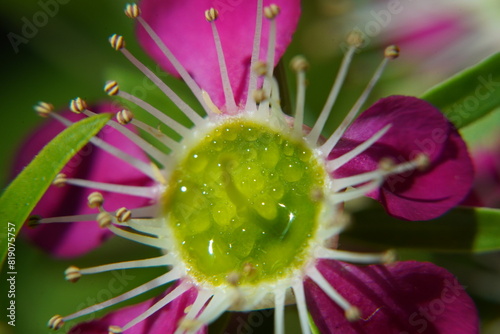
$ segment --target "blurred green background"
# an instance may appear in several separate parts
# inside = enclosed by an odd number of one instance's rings
[[[106,80],[121,77],[132,87],[144,85],[143,78],[121,55],[109,47],[107,37],[116,32],[127,38],[127,47],[145,62],[151,64],[134,40],[133,22],[122,14],[125,1],[117,0],[89,1],[78,0],[52,1],[22,0],[3,0],[0,4],[0,22],[2,41],[0,50],[1,82],[0,99],[2,106],[0,117],[0,135],[3,143],[0,147],[0,186],[5,186],[11,178],[11,165],[20,143],[42,121],[33,111],[32,107],[41,100],[53,103],[57,109],[66,107],[70,99],[80,96],[91,102],[107,98],[101,88]],[[0,333],[49,333],[44,324],[53,314],[73,312],[84,304],[89,307],[94,300],[101,301],[145,282],[160,272],[154,269],[128,271],[126,275],[118,277],[111,273],[92,276],[84,279],[76,285],[65,281],[62,273],[72,263],[83,267],[156,255],[153,250],[116,238],[85,257],[71,261],[56,261],[24,242],[20,236],[16,244],[16,263],[17,267],[16,296],[17,315],[15,328],[5,325],[4,310],[0,319]],[[307,95],[307,121],[310,125],[322,107],[335,76],[342,54],[341,46],[347,32],[356,27],[365,30],[367,22],[378,22],[371,11],[384,9],[384,1],[325,0],[303,1],[303,15],[293,43],[285,56],[284,66],[296,54],[304,54],[311,62]],[[444,45],[425,56],[402,52],[401,58],[390,65],[370,100],[393,94],[419,95],[432,85],[500,48],[499,44],[493,45],[485,31],[500,31],[499,9],[497,2],[485,0],[476,2],[458,1],[439,1],[439,9],[449,13],[460,12],[471,21],[463,22],[471,29],[466,33],[478,42],[475,47],[453,58],[445,59],[444,64],[429,62],[454,45]],[[500,333],[500,255],[492,254],[477,257],[443,254],[402,253],[401,258],[430,259],[456,273],[479,305],[484,325],[484,333]],[[331,131],[356,99],[382,57],[383,47],[390,41],[387,36],[401,28],[401,19],[394,18],[385,25],[380,24],[380,32],[371,37],[366,46],[356,57],[341,96],[327,127],[327,132]],[[500,122],[498,110],[486,119],[463,130],[470,145],[489,145],[500,137],[492,137]],[[6,309],[5,269],[1,277],[0,309]],[[185,86],[174,78],[167,78],[181,96],[190,96]],[[415,2],[408,1],[402,14],[417,11]],[[295,82],[293,76],[286,70],[292,97],[294,93]],[[158,289],[133,301],[143,300],[162,291]],[[297,327],[290,315],[290,333]],[[169,101],[164,101],[167,110],[171,110]],[[30,31],[27,22],[36,23]],[[21,42],[14,47],[13,39]]]

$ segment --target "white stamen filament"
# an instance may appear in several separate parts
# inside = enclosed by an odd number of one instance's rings
[[[274,332],[276,334],[284,334],[284,318],[285,296],[285,289],[278,289],[275,293],[275,299]]]
[[[126,226],[131,228],[138,232],[152,235],[158,238],[166,237],[168,234],[164,227],[165,221],[161,218],[147,218],[143,219],[131,219],[124,223],[120,223],[114,224],[120,226]]]
[[[176,121],[169,117],[159,110],[143,100],[136,97],[122,90],[120,90],[116,95],[121,97],[135,104],[143,109],[149,113],[163,123],[179,134],[184,137],[190,134],[190,130]]]
[[[266,62],[268,66],[267,67],[267,77],[273,77],[274,64],[275,60],[276,36],[276,19],[274,18],[270,20],[269,37],[268,45]],[[269,96],[271,95],[271,82],[265,80],[263,87],[265,93]]]
[[[218,318],[220,315],[230,308],[230,306],[234,303],[236,294],[231,290],[220,293],[216,293],[196,320],[197,324],[195,328],[189,330],[188,333],[195,333],[202,325],[207,324]]]
[[[134,56],[125,48],[119,49],[125,57],[133,64],[148,78],[179,108],[195,125],[201,125],[204,119],[199,115],[188,105],[166,84],[155,74],[147,67]]]
[[[189,308],[188,312],[184,318],[180,320],[179,326],[174,334],[183,334],[187,330],[191,330],[196,324],[195,318],[196,318],[203,307],[213,295],[210,291],[206,290],[198,290],[198,293],[194,302]]]
[[[263,14],[263,0],[258,0],[257,3],[256,21],[255,28],[251,59],[250,67],[250,73],[248,89],[247,94],[247,99],[245,107],[245,110],[251,111],[256,109],[256,104],[252,96],[257,87],[257,74],[252,70],[257,62],[259,57],[260,45],[262,32]]]
[[[111,120],[106,124],[118,131],[129,139],[145,152],[150,155],[160,163],[167,161],[168,156],[141,137],[140,136],[124,126],[112,120]],[[84,110],[83,113],[90,117],[97,114],[89,110]]]
[[[153,305],[146,311],[122,327],[124,331],[130,328],[140,322],[144,320],[156,312],[187,291],[193,286],[184,282],[183,281],[180,285],[175,288],[164,297]]]
[[[235,114],[237,111],[237,106],[236,106],[233,92],[228,74],[224,53],[222,47],[220,37],[215,23],[216,19],[210,22],[210,24],[212,29],[213,37],[216,49],[219,66],[220,73],[226,105],[227,110],[229,114]]]
[[[322,152],[330,152],[336,145],[345,132],[348,127],[357,115],[373,89],[375,85],[380,78],[390,58],[384,58],[372,77],[367,86],[352,108],[344,119],[341,124],[322,146]]]
[[[381,177],[363,186],[358,187],[354,189],[343,192],[334,193],[331,197],[332,202],[335,204],[341,203],[361,197],[370,192],[380,187],[383,182],[383,178]]]
[[[388,258],[387,252],[375,253],[359,253],[340,250],[329,249],[321,247],[316,252],[316,257],[319,258],[337,260],[346,262],[367,264],[382,263],[386,262]]]
[[[315,146],[319,138],[337,98],[344,81],[355,51],[356,51],[356,46],[350,46],[343,59],[333,85],[326,102],[324,107],[321,112],[315,124],[306,138],[309,143]]]
[[[392,124],[389,124],[377,132],[370,138],[353,149],[349,151],[343,155],[339,157],[329,161],[326,164],[326,169],[330,173],[344,165],[346,163],[350,161],[370,147],[382,137],[386,134],[389,129],[391,128]],[[319,148],[325,157],[329,153],[323,150],[324,146]]]
[[[118,236],[140,243],[153,247],[161,249],[166,249],[165,240],[159,238],[155,238],[137,234],[132,232],[127,231],[113,225],[109,225],[108,229]]]
[[[139,16],[136,20],[140,23],[151,38],[164,54],[179,74],[183,80],[188,86],[208,114],[211,111],[207,109],[201,96],[201,89],[183,66],[178,60],[172,53],[161,39],[157,34],[143,18]]]
[[[156,192],[154,187],[128,186],[127,185],[115,184],[106,183],[81,179],[69,178],[64,180],[66,184],[99,190],[130,195],[135,196],[143,197],[152,199],[157,197]]]
[[[167,136],[162,132],[158,129],[154,128],[151,126],[141,121],[134,118],[129,122],[138,128],[150,134],[164,145],[172,150],[175,150],[179,148],[179,143]]]
[[[170,254],[166,254],[159,257],[131,261],[127,261],[115,263],[86,268],[80,269],[80,273],[83,275],[95,274],[113,270],[119,270],[135,268],[140,268],[151,267],[172,265],[172,258]]]
[[[100,310],[116,304],[144,293],[159,286],[166,284],[180,278],[180,274],[175,268],[169,272],[162,275],[150,281],[123,294],[98,304],[89,307],[67,316],[63,317],[63,320],[66,321],[80,317]]]
[[[303,284],[303,280],[298,280],[292,287],[295,297],[300,321],[302,332],[302,334],[311,334],[307,309]]]
[[[71,222],[95,221],[97,217],[97,214],[86,214],[82,215],[64,216],[57,217],[43,218],[37,221],[38,224],[59,223],[73,223]]]
[[[298,135],[302,137],[303,131],[304,109],[305,103],[306,77],[305,70],[298,70],[297,73],[297,88],[296,107],[294,115],[294,132]]]

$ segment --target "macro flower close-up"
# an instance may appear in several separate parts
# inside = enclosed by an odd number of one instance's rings
[[[379,245],[376,232],[366,243],[352,238],[359,223],[358,211],[376,210],[379,214],[362,222],[366,225],[381,226],[380,216],[401,226],[426,227],[453,213],[471,192],[475,172],[466,144],[459,130],[437,106],[419,97],[395,95],[372,99],[384,71],[405,51],[392,44],[376,51],[379,61],[363,79],[364,86],[351,107],[339,106],[356,57],[365,42],[357,30],[345,36],[346,48],[338,68],[318,84],[329,88],[322,109],[311,112],[307,96],[314,84],[306,78],[311,66],[303,55],[295,55],[284,65],[284,55],[299,24],[303,4],[298,0],[215,1],[211,0],[145,0],[125,6],[124,13],[136,30],[129,35],[111,31],[108,41],[117,56],[170,100],[167,108],[133,92],[118,78],[108,78],[103,89],[109,100],[74,97],[65,109],[41,100],[33,109],[46,120],[24,140],[13,162],[13,174],[21,175],[61,137],[89,121],[103,119],[103,127],[62,167],[32,210],[19,236],[53,261],[72,261],[63,274],[74,289],[100,275],[114,274],[100,298],[87,298],[75,309],[63,308],[48,319],[48,328],[75,334],[215,333],[253,331],[252,314],[271,314],[270,333],[480,333],[480,322],[475,303],[453,273],[431,262],[399,256],[397,246]],[[124,250],[116,250],[111,262],[92,255],[123,239]],[[126,258],[129,244],[147,248],[143,257]],[[153,277],[141,280],[127,274],[156,268]],[[127,46],[134,38],[153,62]],[[333,131],[327,125],[333,113],[344,115]],[[189,89],[181,93],[174,87],[180,83]],[[181,80],[172,85],[172,76]]]

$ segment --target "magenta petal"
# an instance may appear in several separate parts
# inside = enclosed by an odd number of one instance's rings
[[[429,156],[432,165],[423,171],[413,171],[389,177],[380,190],[375,191],[367,195],[382,203],[390,215],[400,218],[411,220],[426,220],[438,217],[462,201],[472,187],[473,173],[472,164],[465,144],[458,133],[440,111],[425,101],[413,97],[393,96],[380,100],[367,110],[353,123],[332,153],[331,158],[338,156],[369,138],[387,124],[392,124],[392,127],[386,135],[365,152],[334,172],[334,177],[345,177],[376,169],[380,160],[389,157],[398,163],[412,160],[421,152]]]
[[[176,331],[178,323],[185,315],[185,309],[194,302],[197,294],[196,290],[192,288],[153,314],[143,321],[137,324],[126,331],[127,334],[171,334]],[[160,300],[164,295],[163,295],[135,305],[126,307],[110,313],[100,319],[80,324],[72,328],[68,334],[108,334],[108,326],[120,326],[122,327],[135,318],[143,313],[154,304]],[[205,326],[196,333],[200,334],[207,333],[207,328]],[[169,291],[173,290],[170,287]]]
[[[143,0],[140,4],[143,17],[177,58],[194,78],[202,89],[208,92],[215,104],[222,108],[225,104],[218,62],[210,25],[204,17],[204,11],[212,7],[219,11],[219,17],[216,22],[225,56],[229,76],[237,104],[243,102],[246,97],[249,69],[253,43],[257,1],[246,1],[188,0],[179,1]],[[300,13],[300,0],[264,0],[264,7],[273,3],[281,7],[281,12],[277,18],[276,64],[290,42],[298,21]],[[139,25],[138,34],[140,43],[152,58],[164,69],[170,73],[178,75],[174,68],[143,29]],[[267,50],[269,27],[269,21],[264,19],[260,53],[260,59],[265,60]]]
[[[35,244],[47,252],[57,257],[67,258],[81,255],[97,247],[105,240],[113,234],[107,230],[101,229],[96,222],[78,222],[69,224],[53,224],[41,225],[35,228],[24,228],[23,233]],[[151,180],[135,169],[107,153],[90,144],[82,149],[61,171],[69,177],[103,182],[142,186],[149,185]],[[92,189],[70,186],[59,187],[51,186],[34,209],[32,214],[48,217],[97,213],[96,209],[92,209],[87,206],[87,198]],[[26,142],[21,148],[20,153],[15,162],[15,173],[19,173],[47,143],[65,128],[58,121],[51,119],[41,126]],[[126,138],[115,130],[109,127],[105,127],[98,136],[111,144],[142,160],[147,161],[145,154]],[[102,192],[105,198],[105,208],[111,212],[124,206],[130,209],[147,205],[150,200],[143,198],[106,192]],[[100,112],[113,111],[111,105],[100,105],[93,111]],[[62,114],[73,121],[84,118],[68,111]]]
[[[305,280],[305,289],[308,309],[321,333],[325,334],[330,333],[355,334],[361,333],[380,334],[407,334],[411,333],[442,334],[473,334],[479,331],[478,315],[473,302],[451,273],[431,263],[421,263],[413,261],[400,262],[385,266],[375,265],[363,267],[332,260],[322,260],[316,265],[327,281],[353,305],[360,309],[362,319],[352,322],[347,321],[343,310],[335,303],[310,279]]]

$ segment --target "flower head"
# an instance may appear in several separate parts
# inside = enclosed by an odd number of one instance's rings
[[[275,307],[275,333],[284,333],[284,304],[297,303],[303,333],[309,333],[308,309],[322,331],[328,333],[336,327],[354,332],[363,329],[380,332],[415,331],[412,315],[443,296],[441,317],[425,318],[435,332],[445,332],[449,328],[449,319],[460,316],[468,332],[477,331],[477,319],[470,299],[449,273],[433,265],[410,262],[395,263],[392,252],[361,254],[338,249],[338,236],[348,221],[343,213],[343,203],[366,194],[378,199],[391,214],[408,219],[429,219],[441,214],[461,200],[471,187],[470,162],[464,145],[456,132],[436,108],[416,98],[397,96],[383,99],[355,119],[388,61],[397,57],[400,50],[393,46],[386,49],[384,59],[363,93],[339,128],[329,138],[322,138],[321,134],[360,40],[357,34],[349,36],[349,48],[327,102],[316,123],[310,128],[303,125],[306,60],[295,58],[292,65],[299,78],[295,119],[285,115],[280,108],[278,85],[272,75],[273,67],[290,39],[300,11],[298,1],[282,1],[275,4],[245,1],[225,10],[215,8],[218,2],[198,0],[165,2],[144,0],[140,7],[134,4],[126,7],[126,15],[138,21],[140,40],[153,57],[160,57],[166,69],[182,77],[208,114],[204,118],[195,112],[126,49],[124,38],[116,34],[110,37],[111,46],[122,53],[162,90],[180,108],[193,124],[192,129],[182,125],[146,102],[122,90],[116,81],[105,84],[105,92],[137,104],[184,138],[177,142],[135,119],[128,110],[120,111],[111,127],[124,133],[132,145],[136,145],[153,157],[157,164],[147,164],[140,158],[127,154],[128,146],[122,149],[97,139],[92,143],[141,173],[153,182],[139,187],[81,180],[63,181],[74,185],[149,198],[155,205],[132,209],[124,207],[114,211],[108,209],[107,196],[95,191],[88,196],[88,203],[98,211],[93,217],[102,228],[115,234],[163,250],[162,256],[83,269],[73,266],[66,271],[66,278],[74,283],[86,275],[116,269],[162,266],[171,268],[162,275],[126,293],[68,316],[54,316],[48,324],[57,330],[66,321],[105,308],[167,283],[178,282],[160,298],[115,312],[104,318],[75,328],[90,333],[197,332],[227,310],[245,311]],[[133,132],[123,131],[119,123],[131,123],[153,134],[170,153],[144,142]],[[78,98],[70,105],[80,113],[93,114]],[[344,262],[380,264],[358,268]],[[404,177],[393,187],[389,186],[392,177]],[[66,124],[67,120],[51,112],[51,116]],[[431,149],[424,139],[435,138]],[[429,284],[436,287],[422,294]],[[428,189],[430,183],[442,190]]]

